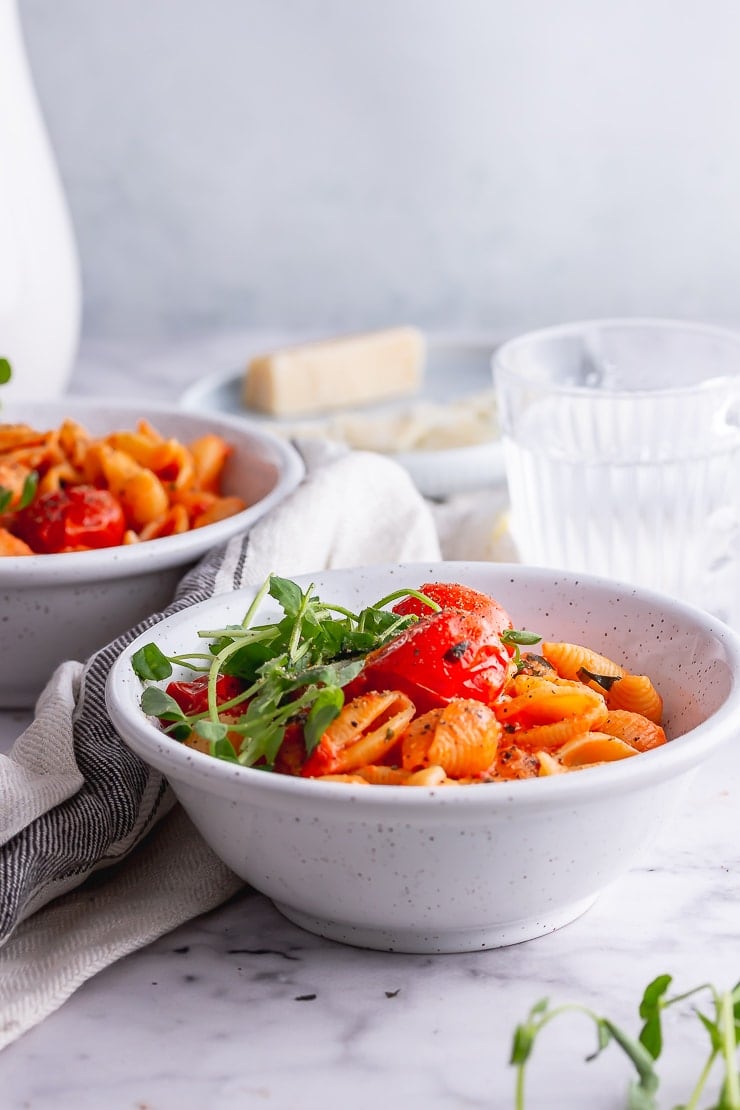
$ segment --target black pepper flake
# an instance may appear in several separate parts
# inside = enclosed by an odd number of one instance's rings
[[[190,950],[190,946],[184,946],[173,949],[174,954],[187,954]]]
[[[469,641],[463,640],[454,645],[445,652],[443,657],[446,661],[453,662],[458,662],[469,648]]]
[[[386,998],[395,998],[400,992],[400,988],[393,991],[384,991]]]
[[[309,994],[295,996],[295,1001],[311,1001],[316,999],[318,997],[314,992]]]

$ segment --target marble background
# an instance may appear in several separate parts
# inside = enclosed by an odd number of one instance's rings
[[[83,265],[86,337],[163,337],[232,328],[324,331],[407,321],[434,328],[507,332],[562,319],[601,314],[664,314],[736,322],[740,259],[740,68],[737,64],[740,6],[729,0],[444,0],[19,0],[32,67],[72,210]]]

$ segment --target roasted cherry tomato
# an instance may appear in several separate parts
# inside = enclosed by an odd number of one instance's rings
[[[513,627],[511,619],[501,605],[489,596],[470,587],[457,583],[434,582],[426,583],[419,587],[419,591],[434,601],[443,609],[456,609],[483,614],[491,621],[492,626],[498,634]],[[408,597],[393,606],[393,612],[403,615],[415,614],[419,616],[427,616],[434,611],[415,597]]]
[[[324,735],[303,764],[300,771],[301,776],[312,778],[335,773],[339,753],[337,747]]]
[[[412,700],[419,714],[447,704],[454,698],[473,698],[491,705],[499,695],[508,674],[510,657],[489,615],[479,612],[444,609],[424,617],[383,647],[369,654],[362,672],[345,689],[345,701],[367,690],[400,690]]]
[[[187,716],[191,716],[207,712],[208,708],[208,675],[204,674],[191,681],[171,681],[166,688],[166,693],[172,697]],[[239,695],[245,687],[238,677],[227,675],[219,675],[216,681],[216,700],[218,705],[231,700]]]
[[[43,554],[115,546],[122,543],[126,527],[123,511],[118,501],[110,492],[90,486],[80,485],[40,495],[25,509],[20,512],[14,530],[36,553]]]

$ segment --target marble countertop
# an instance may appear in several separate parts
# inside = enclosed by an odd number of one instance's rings
[[[90,979],[58,1010],[0,1055],[1,1105],[8,1110],[100,1110],[233,1110],[264,1106],[281,1110],[405,1108],[502,1110],[514,1106],[514,1073],[508,1062],[513,1028],[539,998],[583,1003],[635,1033],[640,1026],[636,1008],[646,983],[662,971],[674,975],[676,992],[709,981],[728,989],[740,978],[737,815],[740,804],[740,746],[727,747],[698,772],[656,844],[647,845],[642,863],[607,890],[587,914],[562,930],[521,945],[486,952],[428,957],[363,951],[313,937],[283,919],[264,897],[246,890],[224,906],[180,928]],[[532,1058],[527,1090],[527,1110],[615,1110],[625,1106],[629,1068],[613,1045],[592,1064],[583,1060],[595,1047],[594,1029],[578,1014],[562,1016],[544,1031]],[[232,336],[159,349],[131,346],[84,348],[72,386],[74,393],[130,393],[132,380],[151,396],[172,397],[200,373],[237,365],[247,338]],[[659,1105],[667,1108],[687,1099],[704,1061],[706,1035],[686,1007],[669,1017]],[[27,722],[27,714],[0,713],[0,745],[6,748]]]

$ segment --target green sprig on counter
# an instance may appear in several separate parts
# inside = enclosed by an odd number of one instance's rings
[[[713,1011],[710,1015],[694,1008],[694,1012],[709,1037],[710,1051],[687,1102],[678,1105],[672,1110],[700,1110],[699,1101],[718,1062],[723,1072],[718,1100],[704,1110],[740,1110],[740,1073],[738,1069],[738,1045],[740,1038],[740,982],[731,990],[720,992],[712,984],[704,984],[672,997],[666,997],[673,978],[665,973],[652,980],[645,989],[639,1007],[639,1016],[643,1023],[637,1039],[628,1035],[610,1020],[579,1004],[565,1004],[551,1009],[548,998],[542,999],[533,1005],[526,1017],[515,1029],[509,1062],[516,1070],[515,1110],[525,1110],[525,1073],[538,1035],[553,1019],[566,1012],[578,1012],[592,1020],[597,1031],[597,1048],[585,1060],[592,1061],[612,1042],[616,1043],[634,1067],[637,1077],[629,1085],[626,1104],[627,1110],[658,1110],[656,1095],[660,1081],[655,1065],[662,1052],[664,1040],[662,1022],[663,1011],[701,993],[709,993]]]

